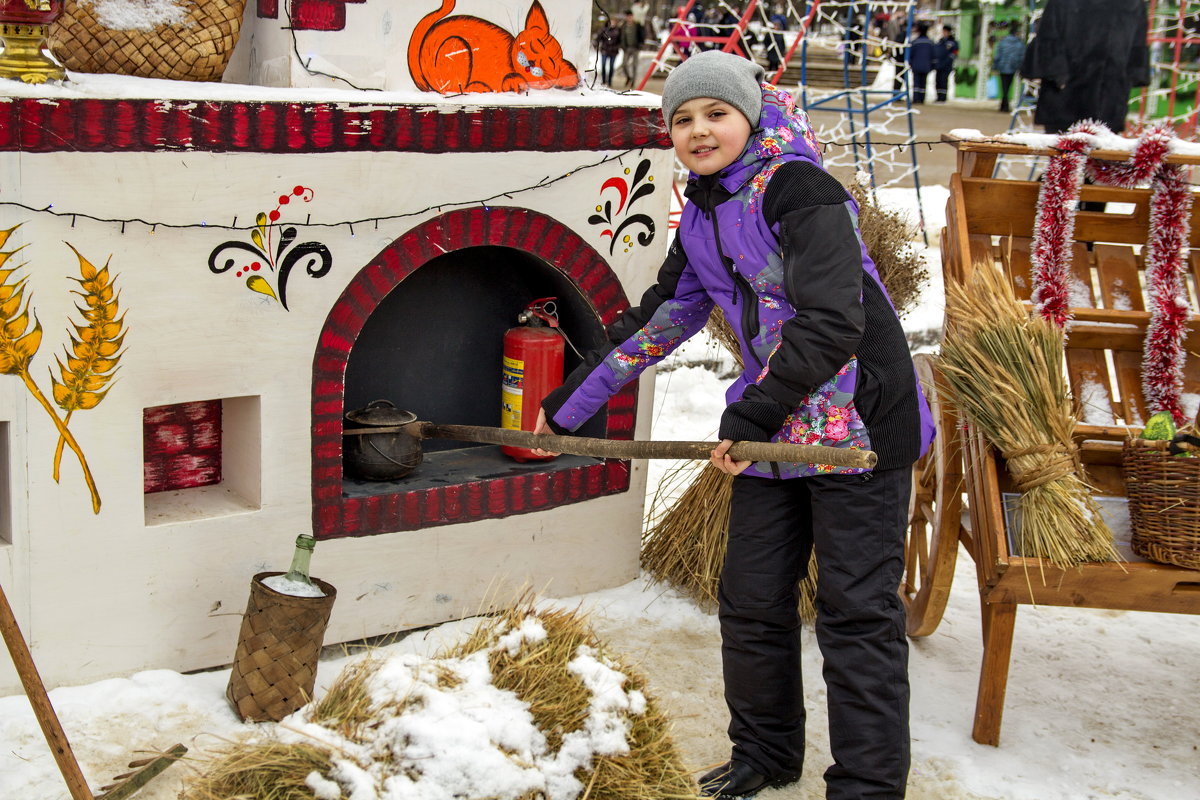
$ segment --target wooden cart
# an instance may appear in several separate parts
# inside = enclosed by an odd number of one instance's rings
[[[973,730],[976,742],[998,745],[1017,607],[1027,604],[1200,614],[1200,571],[1137,560],[1121,563],[1089,563],[1073,569],[1056,569],[1041,560],[1013,555],[1007,545],[1002,494],[1013,491],[1004,463],[982,437],[939,401],[939,379],[930,357],[917,356],[918,370],[934,411],[940,434],[930,452],[915,467],[904,583],[901,589],[908,611],[908,633],[913,637],[931,635],[941,620],[949,594],[960,541],[975,562],[982,613],[983,653]],[[1065,361],[1075,398],[1095,396],[1097,385],[1108,389],[1114,425],[1079,425],[1075,430],[1088,476],[1098,495],[1121,497],[1125,494],[1120,457],[1127,424],[1139,427],[1147,417],[1141,392],[1140,363],[1148,319],[1141,254],[1149,226],[1149,191],[1085,185],[1080,199],[1132,205],[1133,211],[1078,212],[1072,266],[1081,291],[1091,294],[1092,306],[1074,308]],[[981,264],[1001,268],[1023,300],[1031,296],[1030,255],[1039,183],[992,178],[1000,154],[1052,154],[1020,146],[975,142],[954,142],[958,152],[941,244],[945,280],[961,280]],[[1200,204],[1192,208],[1189,289],[1192,311],[1184,392],[1200,391],[1200,268]],[[1122,161],[1127,153],[1096,151],[1091,157]],[[1175,163],[1200,164],[1200,157],[1171,156]]]

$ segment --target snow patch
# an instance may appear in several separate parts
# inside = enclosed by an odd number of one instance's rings
[[[178,0],[92,0],[91,5],[98,21],[105,27],[112,30],[135,30],[150,31],[162,26],[189,24],[187,4]]]
[[[284,574],[266,577],[262,581],[263,585],[279,593],[291,596],[304,597],[325,597],[324,591],[314,584],[289,579]]]
[[[1080,385],[1078,399],[1081,407],[1084,423],[1099,426],[1112,426],[1117,423],[1112,412],[1111,397],[1107,386],[1093,380],[1085,379]]]

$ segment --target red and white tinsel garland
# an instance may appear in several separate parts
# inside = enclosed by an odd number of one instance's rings
[[[1075,214],[1085,171],[1095,182],[1129,189],[1150,181],[1151,193],[1149,237],[1145,254],[1147,285],[1151,307],[1143,355],[1142,389],[1150,412],[1170,411],[1178,425],[1184,422],[1181,400],[1186,353],[1184,343],[1190,311],[1184,281],[1192,199],[1181,165],[1165,164],[1173,134],[1168,127],[1153,127],[1141,135],[1128,162],[1097,161],[1086,157],[1101,137],[1112,134],[1101,122],[1085,121],[1073,125],[1054,145],[1061,154],[1051,157],[1039,196],[1032,251],[1034,302],[1039,314],[1063,328],[1069,319],[1069,282]]]

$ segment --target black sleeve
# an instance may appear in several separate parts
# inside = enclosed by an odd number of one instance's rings
[[[553,416],[591,373],[608,355],[615,347],[632,336],[645,325],[664,302],[674,297],[679,279],[688,262],[678,232],[659,270],[655,284],[644,292],[638,305],[627,309],[606,330],[607,340],[605,344],[585,354],[582,363],[565,378],[563,384],[548,394],[541,404],[546,413],[547,423],[554,432],[560,435],[570,435],[571,431],[562,428],[552,421]]]
[[[1149,51],[1146,44],[1148,23],[1146,6],[1142,1],[1135,4],[1141,13],[1133,14],[1133,36],[1131,44],[1127,69],[1127,78],[1132,86],[1144,87],[1150,84]]]
[[[855,352],[866,324],[862,300],[863,265],[860,241],[844,187],[824,170],[810,162],[793,161],[778,170],[772,177],[764,198],[764,215],[769,224],[778,221],[784,272],[784,291],[796,314],[781,328],[781,344],[769,360],[769,372],[758,385],[765,397],[789,407],[797,407],[806,395],[837,373]]]
[[[1025,51],[1020,72],[1024,78],[1046,80],[1052,81],[1058,88],[1066,87],[1070,74],[1068,48],[1063,38],[1068,29],[1063,26],[1070,23],[1062,17],[1065,12],[1063,0],[1049,0],[1038,24],[1036,34]]]

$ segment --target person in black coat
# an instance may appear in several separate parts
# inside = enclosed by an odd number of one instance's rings
[[[1115,132],[1124,131],[1131,88],[1149,84],[1149,55],[1146,43],[1148,16],[1145,0],[1048,0],[1035,37],[1026,51],[1021,70],[1025,79],[1040,80],[1040,85],[1034,120],[1049,133],[1063,132],[1078,120],[1097,119]]]
[[[935,54],[934,44],[927,35],[930,26],[929,22],[921,22],[916,25],[917,37],[909,44],[908,57],[909,66],[912,74],[912,103],[917,104],[924,104],[927,82],[929,73],[933,71]]]
[[[947,98],[949,76],[953,70],[955,61],[959,51],[959,45],[954,36],[952,27],[943,25],[942,30],[942,37],[936,42],[934,58],[935,83],[937,94],[937,102],[941,103],[946,102]]]
[[[769,22],[769,29],[765,35],[766,49],[766,55],[768,63],[768,78],[772,77],[782,63],[787,50],[787,45],[783,32],[787,25],[781,25],[777,17],[773,16]]]

